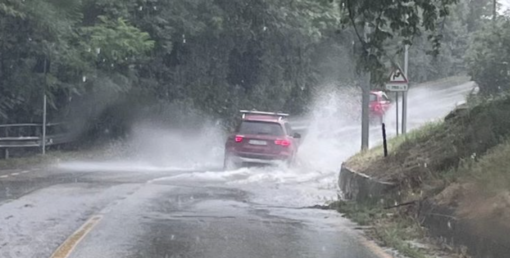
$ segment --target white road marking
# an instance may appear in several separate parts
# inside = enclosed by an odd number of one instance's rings
[[[21,174],[25,174],[31,172],[27,170],[24,171],[22,171]]]
[[[0,178],[8,178],[10,176],[8,175],[4,175],[0,176]]]
[[[21,174],[19,173],[12,173],[9,175],[13,176],[17,176]]]

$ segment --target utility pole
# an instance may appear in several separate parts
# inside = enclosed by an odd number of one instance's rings
[[[369,80],[362,80],[362,118],[361,147],[362,151],[368,150],[369,146],[369,106],[370,90],[371,76],[369,71],[367,78]],[[365,43],[367,40],[367,32],[368,28],[365,22],[363,22],[363,32]],[[363,43],[363,47],[365,47]]]
[[[402,133],[403,135],[407,133],[407,116],[408,110],[407,108],[408,92],[406,91],[403,92],[402,109]],[[405,45],[404,67],[404,74],[406,79],[409,80],[408,73],[409,49],[409,45]],[[398,106],[397,104],[397,108],[398,110]]]
[[[367,77],[369,79],[364,81],[362,87],[362,141],[362,151],[367,150],[368,150],[369,146],[369,110],[370,86],[370,82],[371,78],[370,71]]]

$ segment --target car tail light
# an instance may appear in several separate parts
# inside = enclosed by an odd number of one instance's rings
[[[278,145],[282,146],[287,147],[291,145],[291,142],[288,140],[275,140],[275,144]]]
[[[239,143],[243,141],[244,137],[242,136],[237,135],[234,139],[235,139],[235,142]]]

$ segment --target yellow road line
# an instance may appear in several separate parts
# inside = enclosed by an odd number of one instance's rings
[[[102,218],[102,216],[98,215],[92,217],[76,231],[60,245],[50,258],[67,258],[72,252],[83,238],[95,227]]]

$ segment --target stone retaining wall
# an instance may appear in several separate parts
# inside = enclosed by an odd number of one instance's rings
[[[394,195],[391,190],[397,186],[395,184],[388,182],[381,181],[373,178],[367,175],[357,172],[347,167],[343,164],[340,171],[339,180],[339,186],[342,194],[342,198],[349,200],[362,201],[367,201],[371,199],[388,199],[388,197],[394,198]]]

